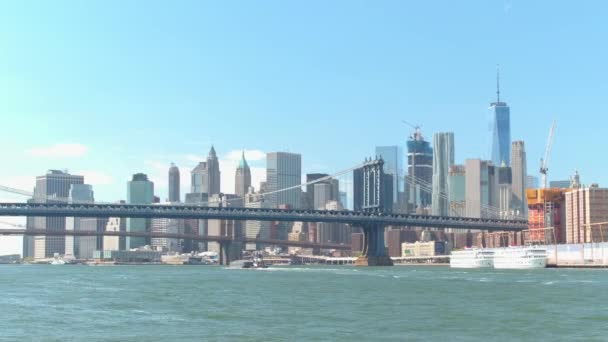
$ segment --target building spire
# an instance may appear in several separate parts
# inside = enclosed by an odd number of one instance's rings
[[[499,76],[499,65],[497,65],[496,77],[496,81],[497,91],[496,90],[497,98],[497,103],[501,102],[500,101],[500,93]]]
[[[244,168],[242,169],[248,168],[248,165],[246,160],[245,158],[244,151],[243,149],[241,159],[239,163],[239,168]]]

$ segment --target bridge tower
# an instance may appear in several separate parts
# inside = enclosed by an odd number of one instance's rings
[[[380,158],[365,160],[363,167],[363,201],[362,210],[367,213],[380,216],[385,215],[384,198],[383,194],[384,188],[384,178],[383,167],[384,161]],[[386,252],[384,241],[384,236],[385,226],[377,223],[368,223],[361,226],[363,233],[363,249],[362,253],[355,262],[355,266],[393,266],[392,261]]]

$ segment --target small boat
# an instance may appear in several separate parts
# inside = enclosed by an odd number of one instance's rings
[[[50,265],[65,265],[66,263],[67,262],[61,259],[53,259],[50,263]]]
[[[493,260],[494,252],[488,249],[466,248],[467,249],[456,251],[452,251],[450,258],[450,268],[491,268],[493,265]]]
[[[494,268],[499,269],[526,269],[545,268],[548,257],[546,248],[538,246],[527,246],[525,247],[509,247],[497,249],[494,255]]]
[[[231,262],[229,266],[231,268],[268,268],[268,267],[261,258],[254,258],[250,260],[236,260]]]

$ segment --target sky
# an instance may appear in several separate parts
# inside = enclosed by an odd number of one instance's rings
[[[135,172],[146,172],[154,182],[158,197],[167,198],[167,169],[172,161],[181,168],[183,194],[189,187],[189,172],[214,146],[220,158],[223,192],[233,193],[234,169],[243,149],[252,168],[255,187],[265,176],[265,152],[284,151],[302,153],[303,171],[332,173],[353,166],[374,153],[375,145],[404,145],[411,131],[401,120],[421,125],[424,136],[431,141],[434,132],[452,131],[455,135],[456,161],[462,164],[467,157],[489,159],[489,103],[495,100],[496,66],[500,65],[501,99],[511,106],[511,139],[526,141],[529,174],[536,175],[553,119],[557,125],[549,166],[549,180],[566,179],[578,168],[583,183],[607,184],[608,160],[595,153],[606,146],[602,135],[608,123],[602,101],[607,95],[608,25],[605,19],[608,7],[605,1],[566,2],[544,1],[253,1],[25,1],[0,2],[0,147],[0,185],[32,191],[36,177],[51,169],[66,169],[93,184],[97,201],[114,201],[126,198],[126,183]],[[19,244],[0,241],[0,254]],[[1,200],[24,200],[16,196],[0,193]]]

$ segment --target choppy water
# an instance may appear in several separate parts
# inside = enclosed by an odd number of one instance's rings
[[[229,269],[205,266],[107,266],[0,266],[0,341],[163,341],[229,340],[274,341],[297,340],[537,340],[608,340],[608,271],[551,269],[527,271],[487,270],[453,270],[446,267],[397,267],[381,268],[327,267],[295,267],[258,270]]]

